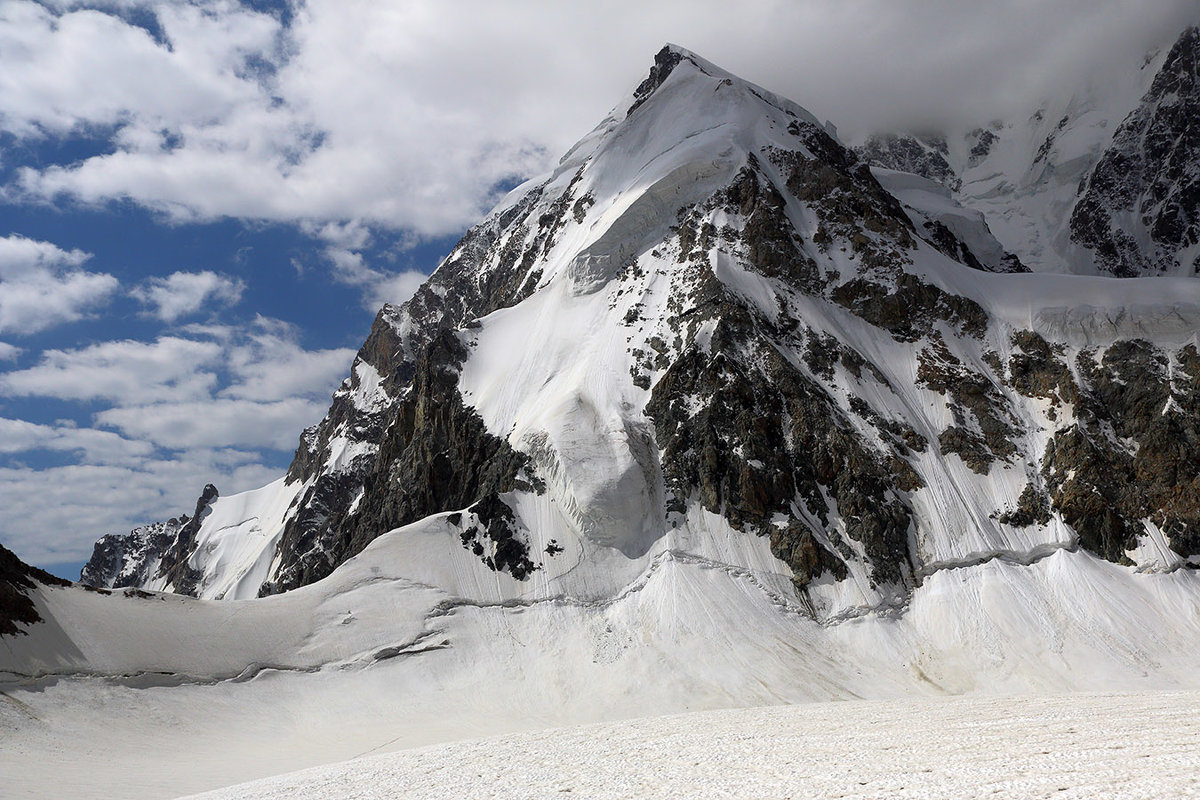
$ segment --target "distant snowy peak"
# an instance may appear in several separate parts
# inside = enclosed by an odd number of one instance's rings
[[[1195,275],[1200,257],[1200,28],[1194,27],[1186,31],[1171,50],[1140,105],[1119,126],[1111,144],[1090,175],[1069,222],[1073,241],[1093,251],[1099,268],[1121,277],[1160,274]]]
[[[987,225],[1004,247],[1036,272],[1108,273],[1122,277],[1169,274],[1192,275],[1200,252],[1200,146],[1196,120],[1200,118],[1200,81],[1196,80],[1200,40],[1193,27],[1168,48],[1131,67],[1108,85],[1081,88],[1070,96],[1050,100],[1026,118],[1005,120],[964,133],[886,133],[872,136],[855,149],[861,157],[878,167],[916,174],[946,186],[959,203],[983,214]]]
[[[190,519],[187,514],[168,520],[137,527],[126,534],[109,534],[102,537],[95,544],[92,556],[82,570],[80,580],[83,584],[99,588],[114,588],[137,587],[147,585],[156,577],[163,558],[176,542],[181,529]]]

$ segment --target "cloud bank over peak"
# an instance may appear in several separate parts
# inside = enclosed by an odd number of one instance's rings
[[[351,221],[425,237],[454,233],[474,221],[515,178],[545,169],[639,78],[662,41],[677,41],[751,80],[791,97],[850,134],[915,125],[981,125],[997,115],[1032,110],[1040,99],[1104,79],[1107,69],[1129,69],[1147,50],[1167,44],[1184,25],[1200,20],[1193,1],[1011,0],[984,4],[859,0],[783,3],[753,0],[735,9],[714,0],[669,0],[651,5],[615,0],[589,6],[415,0],[400,5],[354,0],[308,0],[271,13],[234,2],[59,3],[49,6],[10,0],[0,12],[0,44],[7,56],[0,84],[0,128],[19,137],[62,135],[66,131],[111,126],[110,151],[75,162],[23,168],[11,190],[28,197],[97,204],[125,198],[177,219],[243,218],[320,224]],[[154,35],[119,15],[132,5],[154,16]]]

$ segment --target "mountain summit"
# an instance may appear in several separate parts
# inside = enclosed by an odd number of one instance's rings
[[[1200,367],[1193,335],[1200,318],[1200,284],[1032,275],[993,235],[985,218],[917,176],[868,166],[805,110],[676,46],[666,46],[645,78],[550,174],[520,186],[463,238],[409,303],[383,308],[324,421],[305,433],[287,477],[254,493],[205,499],[165,547],[102,542],[88,571],[90,579],[221,599],[271,594],[319,581],[382,534],[431,537],[453,562],[476,562],[471,574],[494,573],[507,595],[606,594],[635,578],[657,553],[721,558],[785,578],[776,588],[824,621],[904,603],[931,573],[1000,557],[1027,564],[1063,549],[1158,571],[1200,561],[1200,493],[1186,491],[1200,476]],[[1182,70],[1172,55],[1163,74]]]

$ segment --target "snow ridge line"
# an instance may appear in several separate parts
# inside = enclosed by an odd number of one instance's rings
[[[833,616],[819,618],[809,603],[785,596],[760,580],[752,570],[674,549],[667,549],[658,554],[637,578],[611,598],[584,600],[563,594],[533,599],[512,598],[491,602],[459,597],[448,598],[434,605],[425,616],[425,625],[464,609],[499,609],[522,610],[544,605],[556,605],[587,609],[603,609],[614,605],[643,590],[654,575],[669,561],[722,571],[734,579],[747,582],[764,593],[775,607],[783,613],[801,616],[827,628],[873,615],[902,616],[909,606],[911,595],[902,602],[852,608]],[[447,629],[439,626],[427,629],[412,639],[371,649],[351,658],[304,666],[270,662],[251,662],[236,673],[196,674],[148,669],[122,673],[107,673],[96,671],[54,671],[35,673],[7,672],[0,674],[0,686],[19,686],[24,689],[52,684],[64,678],[98,679],[133,687],[152,685],[213,685],[226,682],[239,683],[251,681],[264,672],[313,673],[326,669],[366,668],[378,662],[432,652],[452,647],[449,637],[430,645],[424,644],[439,636],[447,637]],[[939,572],[973,568],[995,561],[1023,567],[1030,567],[1060,552],[1075,553],[1081,551],[1077,542],[1046,545],[1025,553],[997,551],[958,561],[943,561],[921,570],[918,575],[925,579]],[[355,583],[350,589],[383,582],[393,582],[432,590],[436,587],[405,579],[372,577]],[[1186,566],[1178,564],[1161,574],[1169,574]]]

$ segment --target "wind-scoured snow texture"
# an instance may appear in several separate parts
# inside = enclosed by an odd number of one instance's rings
[[[1175,43],[1142,102],[1118,128],[1111,144],[1088,179],[1083,195],[1070,220],[1073,241],[1094,251],[1099,268],[1121,277],[1151,274],[1195,274],[1200,253],[1200,28],[1192,27]]]
[[[1170,694],[1087,695],[828,704],[687,714],[473,740],[351,761],[196,796],[190,800],[382,800],[386,798],[560,798],[566,795],[593,798],[716,798],[741,797],[936,798],[1061,798],[1125,800],[1196,796],[1200,791],[1193,746],[1199,732],[1200,697],[1193,693]]]

